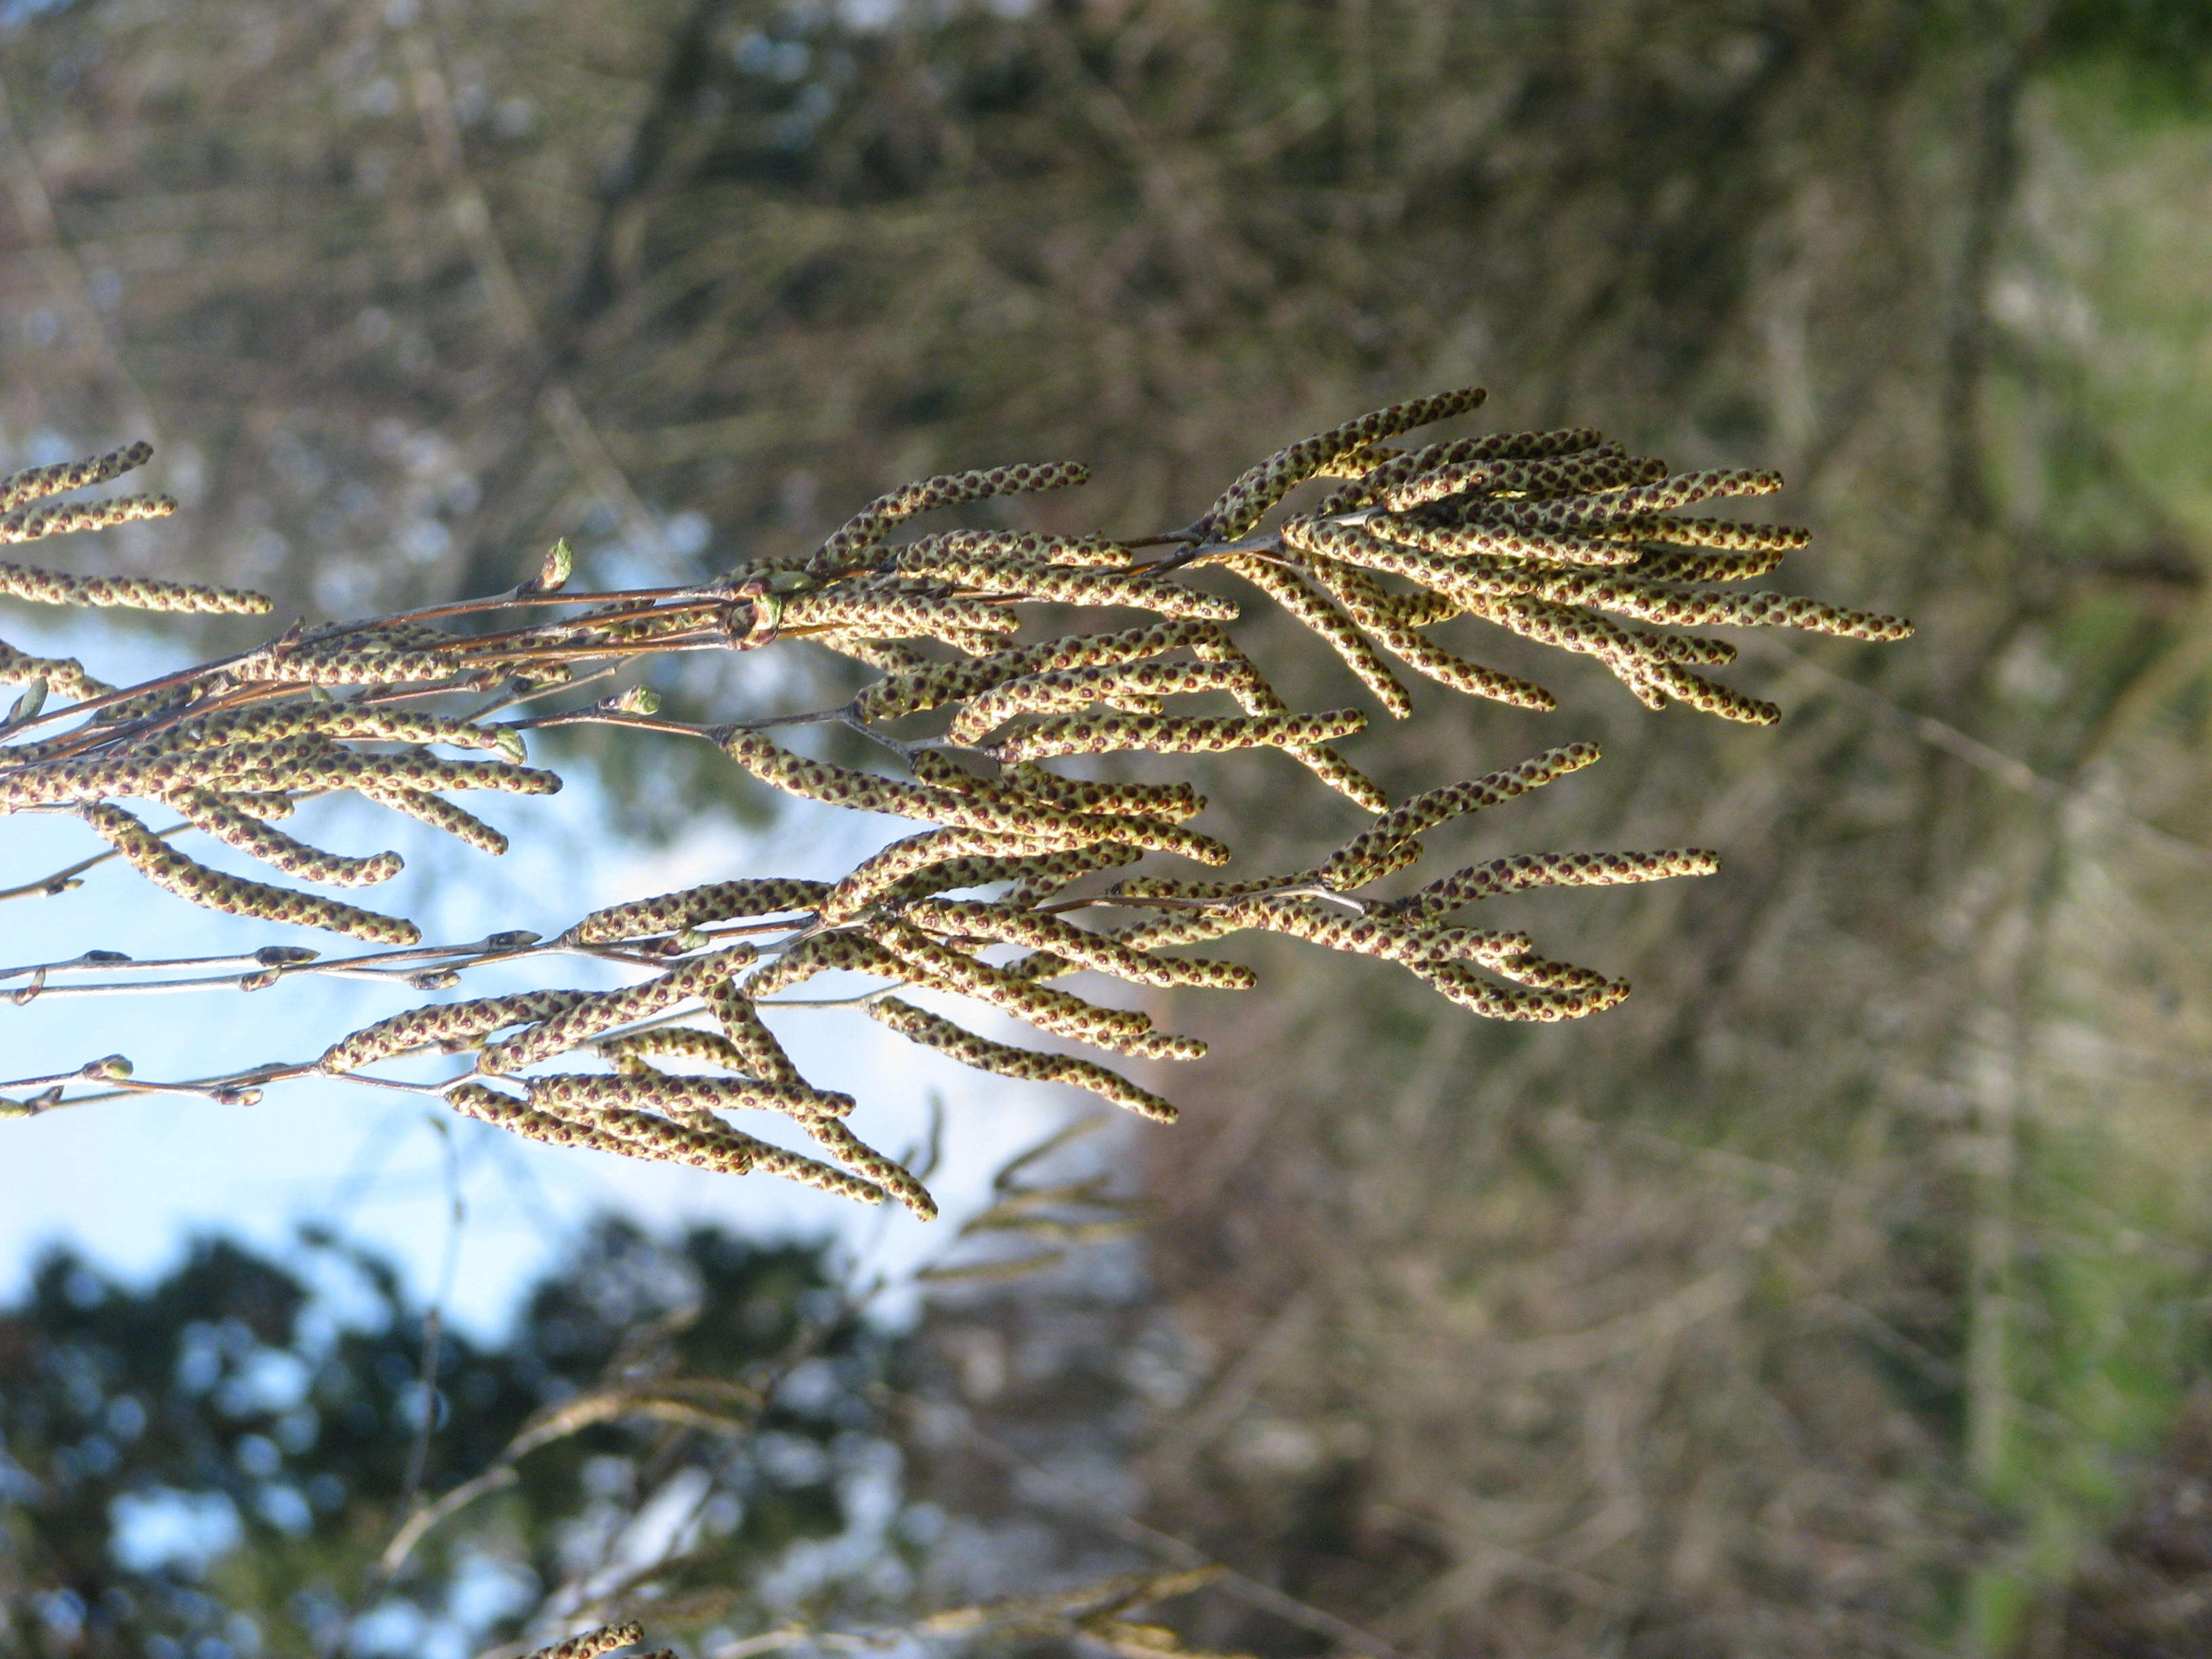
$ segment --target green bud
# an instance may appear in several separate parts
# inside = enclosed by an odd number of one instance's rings
[[[547,592],[556,592],[565,586],[570,579],[574,569],[574,555],[568,544],[564,538],[556,541],[544,556],[540,571],[533,585],[537,591]]]
[[[9,710],[5,723],[11,724],[35,717],[43,708],[48,690],[48,682],[42,675],[29,681]]]

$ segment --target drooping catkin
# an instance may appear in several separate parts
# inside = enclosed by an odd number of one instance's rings
[[[569,1010],[592,994],[580,991],[554,990],[522,993],[445,1005],[432,1005],[393,1015],[353,1032],[326,1049],[317,1064],[326,1072],[343,1073],[427,1045],[457,1048],[510,1025],[538,1022]]]
[[[325,899],[234,877],[203,866],[172,848],[131,814],[105,802],[88,802],[77,807],[78,815],[131,865],[157,885],[203,908],[276,922],[319,928],[374,942],[410,945],[420,941],[419,930],[410,922]]]
[[[942,945],[902,920],[884,917],[867,925],[869,934],[908,967],[912,980],[930,988],[949,990],[990,1004],[1040,1027],[1091,1045],[1150,1058],[1198,1058],[1206,1046],[1194,1039],[1155,1032],[1150,1017],[1133,1011],[1106,1009],[1017,976]]]
[[[1602,434],[1594,428],[1577,428],[1484,434],[1425,446],[1387,458],[1319,504],[1316,512],[1325,516],[1367,506],[1407,479],[1455,465],[1497,459],[1521,459],[1566,455],[1598,448],[1603,442]]]
[[[1418,634],[1367,571],[1316,556],[1309,567],[1358,624],[1392,653],[1422,675],[1454,690],[1511,705],[1547,713],[1557,707],[1555,697],[1544,688],[1462,659]],[[1452,610],[1462,608],[1454,600]]]
[[[630,1645],[641,1640],[642,1628],[639,1623],[629,1622],[592,1629],[525,1656],[523,1659],[598,1659],[599,1656],[623,1646]]]
[[[333,739],[351,738],[500,750],[517,763],[526,758],[520,733],[503,728],[485,728],[461,720],[417,711],[301,700],[216,711],[148,732],[131,743],[135,755],[169,753],[211,744],[273,740],[312,732]]]
[[[1003,781],[1018,789],[1072,810],[1088,812],[1129,813],[1180,823],[1203,811],[1207,802],[1188,783],[1158,784],[1069,779],[1028,762],[1006,768]]]
[[[580,943],[604,943],[681,932],[704,923],[813,910],[830,891],[830,884],[791,878],[744,878],[704,884],[653,897],[631,901],[592,912],[569,930]]]
[[[1049,716],[1000,740],[992,751],[1002,763],[1136,750],[1161,753],[1220,752],[1256,747],[1297,747],[1346,738],[1364,729],[1366,716],[1357,709],[1334,709],[1311,714],[1274,716],[1192,717],[1112,714]]]
[[[1188,530],[1192,540],[1200,543],[1233,540],[1243,535],[1281,498],[1326,463],[1375,442],[1476,408],[1487,395],[1482,387],[1467,387],[1404,402],[1368,413],[1277,452],[1240,475]]]
[[[611,1076],[592,1073],[562,1073],[531,1077],[526,1080],[532,1103],[551,1109],[619,1108],[660,1110],[680,1107],[711,1112],[739,1109],[769,1110],[800,1119],[840,1115],[854,1109],[852,1096],[750,1078],[720,1079],[662,1073],[648,1078]]]
[[[884,721],[975,696],[1007,680],[1045,671],[1139,660],[1188,645],[1209,623],[1179,621],[1104,634],[1073,635],[1031,646],[1000,650],[974,662],[931,665],[890,676],[859,693],[851,705],[856,719]]]
[[[122,496],[79,502],[26,505],[0,514],[0,544],[27,543],[58,535],[100,529],[126,522],[167,516],[177,511],[177,501],[171,496],[155,494]],[[131,605],[137,601],[114,599],[51,598],[28,592],[17,595],[46,603]],[[35,578],[49,577],[52,573],[35,571],[26,573]],[[148,608],[164,609],[180,607],[157,605]],[[172,587],[174,584],[155,584],[157,587]],[[261,609],[267,610],[270,603],[264,599]]]
[[[815,575],[829,574],[861,562],[895,525],[925,511],[948,505],[997,496],[1032,493],[1082,484],[1089,478],[1088,468],[1075,462],[1012,465],[929,477],[881,495],[831,534],[805,566]]]
[[[902,1165],[861,1141],[845,1123],[835,1117],[819,1116],[806,1121],[805,1131],[841,1164],[882,1188],[921,1221],[935,1220],[939,1213],[938,1206],[921,1182]]]
[[[72,701],[81,701],[112,692],[115,688],[88,673],[76,658],[42,658],[0,642],[0,684],[22,684],[36,679],[46,680],[50,691]],[[7,763],[18,750],[0,750],[0,763]]]
[[[859,972],[896,980],[906,976],[903,963],[873,940],[850,933],[833,932],[805,938],[755,971],[738,986],[743,994],[757,1002],[826,971]]]
[[[1628,985],[1609,981],[1600,988],[1569,991],[1537,990],[1497,985],[1482,980],[1461,963],[1413,968],[1416,976],[1453,1002],[1486,1018],[1517,1022],[1551,1022],[1586,1017],[1614,1006],[1629,994]]]
[[[1082,568],[1096,568],[1128,563],[1132,555],[1126,546],[1098,536],[1064,537],[1031,532],[964,529],[917,538],[896,548],[892,561],[900,571],[930,574],[942,562],[967,560],[1010,560]]]
[[[1321,867],[1322,880],[1338,890],[1364,884],[1367,867],[1396,844],[1467,813],[1500,804],[1595,763],[1601,753],[1595,744],[1579,742],[1550,749],[1520,763],[1472,780],[1426,791],[1383,816],[1330,856]]]
[[[660,976],[623,990],[593,994],[517,1036],[484,1048],[478,1060],[479,1069],[490,1075],[506,1074],[578,1045],[617,1026],[655,1014],[704,993],[706,987],[754,957],[751,946],[738,945],[687,960]]]
[[[380,685],[440,682],[471,672],[452,654],[441,651],[346,649],[326,652],[270,647],[227,665],[225,672],[238,681],[257,683],[296,683],[317,685]]]
[[[364,784],[356,787],[367,799],[413,817],[481,851],[495,856],[506,854],[510,843],[505,834],[460,806],[426,791]]]
[[[722,1027],[725,1038],[740,1057],[744,1072],[768,1081],[791,1085],[803,1085],[805,1080],[780,1042],[761,1018],[750,995],[732,978],[709,986],[704,994],[708,1012]]]
[[[295,878],[321,884],[352,886],[370,885],[389,880],[404,867],[398,853],[386,851],[362,857],[334,854],[301,842],[239,809],[213,791],[190,788],[177,791],[163,799],[198,829]]]
[[[628,1060],[671,1060],[716,1066],[730,1071],[755,1075],[745,1054],[724,1035],[689,1026],[664,1026],[597,1042],[592,1047],[619,1066]]]
[[[914,1042],[935,1048],[969,1067],[1021,1080],[1066,1084],[1089,1091],[1112,1103],[1157,1122],[1173,1123],[1180,1115],[1174,1105],[1106,1068],[1080,1057],[1035,1052],[984,1038],[938,1015],[894,997],[884,997],[866,1005],[868,1015]]]
[[[1223,562],[1227,568],[1265,592],[1296,620],[1325,642],[1395,718],[1404,719],[1412,713],[1411,696],[1351,620],[1325,597],[1313,589],[1300,574],[1255,556],[1232,556]]]
[[[1164,577],[1115,574],[1052,566],[974,558],[942,560],[932,568],[930,577],[986,593],[1014,596],[1036,602],[1094,607],[1117,606],[1147,610],[1164,616],[1228,622],[1235,620],[1240,612],[1233,601],[1176,583]]]
[[[551,793],[562,787],[557,775],[499,762],[458,763],[417,754],[374,756],[338,750],[310,734],[272,742],[228,744],[139,758],[46,761],[11,769],[0,775],[0,811],[32,805],[136,795],[159,795],[189,787],[276,790],[479,788],[522,793]]]
[[[210,614],[265,614],[274,607],[268,596],[241,590],[131,576],[82,576],[12,564],[0,564],[0,596],[58,606],[134,609],[154,611]],[[6,534],[6,518],[0,518],[0,543],[29,538]],[[118,522],[121,518],[153,516],[142,513],[118,515],[102,522]],[[61,509],[26,509],[32,513],[58,514]]]
[[[1382,908],[1419,921],[1438,918],[1462,906],[1493,895],[1540,886],[1613,884],[1712,874],[1718,870],[1718,855],[1705,849],[1687,848],[1639,853],[1556,853],[1517,854],[1460,870]]]
[[[1516,984],[1567,993],[1604,993],[1613,983],[1594,970],[1523,952],[1498,960],[1485,962],[1484,965],[1495,974]]]
[[[1081,966],[1135,983],[1151,986],[1249,989],[1257,982],[1248,969],[1223,972],[1227,964],[1191,963],[1149,957],[1128,949],[1109,936],[1094,933],[1057,917],[986,902],[930,900],[910,903],[902,914],[916,926],[939,933],[1024,946],[1032,951],[1052,952]]]
[[[444,1091],[447,1103],[464,1114],[550,1144],[684,1164],[722,1174],[773,1173],[867,1203],[881,1202],[882,1192],[860,1178],[726,1127],[713,1132],[617,1107],[601,1109],[599,1122],[546,1110],[479,1085],[464,1083]]]
[[[848,592],[836,589],[793,595],[784,600],[779,627],[783,632],[803,627],[828,627],[887,639],[946,638],[963,633],[1001,634],[1017,631],[1021,622],[1012,610],[971,599],[895,592]]]
[[[820,921],[830,925],[848,921],[901,887],[907,879],[936,866],[960,860],[1034,855],[1040,852],[1066,852],[1097,839],[1089,836],[1044,837],[962,829],[946,829],[923,832],[893,842],[866,860],[836,884],[817,909]]]
[[[1391,513],[1401,513],[1444,498],[1470,493],[1493,495],[1506,490],[1521,498],[1552,497],[1656,482],[1666,476],[1665,463],[1650,459],[1629,457],[1618,445],[1606,444],[1579,453],[1544,459],[1469,459],[1438,466],[1382,487],[1381,502]]]
[[[1006,720],[1022,713],[1063,712],[1106,699],[1117,691],[1134,691],[1155,697],[1230,690],[1256,677],[1256,671],[1241,657],[1235,662],[1116,664],[1048,671],[1006,682],[969,699],[947,730],[948,738],[957,744],[975,742]]]
[[[895,780],[793,756],[759,734],[739,732],[724,740],[723,750],[756,776],[792,795],[860,810],[937,822],[949,827],[1024,836],[1079,844],[1111,836],[1164,851],[1178,852],[1210,861],[1226,861],[1228,848],[1185,829],[1133,817],[1073,813],[1031,798],[951,790]]]
[[[1506,521],[1562,531],[1609,525],[1624,519],[1644,517],[1713,497],[1771,494],[1784,487],[1780,473],[1765,470],[1725,469],[1689,472],[1601,493],[1537,501],[1496,501],[1485,504],[1484,511]]]
[[[32,467],[0,477],[0,512],[9,511],[27,502],[106,482],[143,465],[154,453],[151,444],[143,441],[86,459]]]
[[[1231,902],[1227,912],[1239,925],[1258,927],[1345,952],[1368,956],[1404,965],[1428,965],[1470,958],[1492,966],[1524,954],[1531,942],[1526,933],[1422,927],[1395,915],[1379,913],[1357,917],[1301,899],[1255,897]]]
[[[887,900],[902,902],[951,890],[1012,882],[1005,902],[1019,907],[1039,903],[1089,872],[1136,862],[1143,854],[1143,849],[1101,842],[1083,848],[1008,856],[975,855],[945,859],[899,878],[883,894]]]

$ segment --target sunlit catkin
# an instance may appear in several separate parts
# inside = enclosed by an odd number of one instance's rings
[[[744,878],[701,885],[650,898],[635,900],[590,913],[570,931],[581,943],[602,943],[676,933],[706,923],[812,910],[830,891],[830,884],[788,878]]]
[[[648,1017],[702,994],[707,986],[752,958],[754,952],[750,945],[737,945],[686,961],[659,977],[624,990],[593,994],[515,1037],[486,1048],[479,1057],[479,1069],[494,1075],[509,1073],[572,1048],[617,1026]]]
[[[79,816],[141,873],[159,886],[203,908],[276,922],[325,929],[373,942],[411,945],[420,941],[420,932],[411,922],[325,899],[234,877],[201,865],[174,850],[128,812],[106,803],[88,803],[77,807]]]
[[[152,444],[141,441],[90,458],[36,466],[0,477],[0,512],[9,511],[27,502],[106,482],[143,465],[154,453]]]

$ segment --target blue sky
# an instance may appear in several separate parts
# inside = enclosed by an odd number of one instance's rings
[[[331,1222],[392,1254],[418,1290],[432,1291],[453,1252],[451,1316],[488,1334],[583,1217],[610,1208],[660,1228],[697,1218],[763,1233],[839,1231],[869,1258],[893,1266],[936,1255],[951,1231],[757,1176],[735,1179],[526,1142],[410,1097],[313,1079],[271,1090],[260,1106],[237,1109],[171,1097],[102,1103],[0,1124],[0,1300],[14,1297],[41,1249],[63,1239],[112,1270],[141,1279],[170,1262],[192,1232],[217,1229],[280,1250],[300,1219]],[[646,848],[614,836],[605,796],[574,770],[555,797],[490,796],[471,804],[510,834],[514,850],[492,860],[398,816],[349,799],[310,803],[291,827],[308,840],[348,853],[398,848],[407,872],[358,898],[416,919],[430,939],[462,939],[516,926],[553,934],[587,909],[614,900],[743,874],[838,875],[909,824],[799,804],[759,833],[711,822],[668,848]],[[146,1078],[194,1076],[270,1058],[308,1058],[343,1031],[429,998],[407,990],[308,975],[253,994],[227,991],[0,1005],[0,1077],[27,1077],[122,1051]],[[932,1185],[951,1218],[975,1206],[1004,1158],[1095,1102],[1066,1091],[1007,1085],[912,1047],[855,1012],[796,1011],[775,1023],[811,1079],[860,1096],[855,1129],[896,1156],[925,1137],[933,1093],[945,1104],[947,1163]],[[68,895],[0,903],[0,966],[109,947],[140,957],[199,955],[277,942],[331,947],[336,937],[204,913],[111,862]],[[18,611],[5,632],[22,649],[75,651],[111,680],[182,665],[158,647],[93,626],[25,625]],[[27,879],[100,849],[86,828],[64,817],[0,817],[0,886]],[[555,958],[532,969],[467,977],[447,1000],[542,984],[599,983]],[[268,873],[196,836],[193,855],[245,872]],[[994,1030],[974,1007],[946,1007],[969,1024]],[[456,1188],[464,1210],[458,1232],[451,1221]]]

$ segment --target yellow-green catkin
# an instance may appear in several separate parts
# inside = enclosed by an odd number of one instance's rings
[[[830,884],[781,878],[738,879],[703,884],[654,897],[628,902],[590,913],[570,931],[580,943],[604,943],[677,933],[709,922],[811,911],[830,892]]]
[[[341,1073],[429,1045],[455,1049],[511,1025],[536,1023],[573,1008],[592,994],[579,991],[550,989],[418,1008],[390,1016],[352,1033],[329,1048],[318,1063],[324,1071]]]
[[[71,607],[134,609],[153,611],[209,614],[267,614],[274,606],[269,597],[247,591],[132,576],[82,576],[10,564],[0,564],[0,595],[35,603]],[[0,518],[0,543],[30,538],[6,534],[8,515]],[[26,514],[52,517],[61,514],[62,508],[25,509]],[[145,513],[112,514],[100,523],[119,522],[123,518],[152,516]],[[88,523],[65,525],[67,529],[95,527]]]
[[[419,943],[420,932],[410,921],[236,877],[206,867],[173,849],[131,814],[109,804],[94,801],[78,806],[78,814],[130,864],[157,885],[203,908],[270,921],[319,928],[376,943],[410,945]]]
[[[397,852],[386,851],[362,857],[333,854],[301,842],[230,805],[224,797],[204,789],[182,789],[165,798],[165,801],[198,829],[297,878],[321,884],[355,886],[375,884],[390,879],[404,868],[404,861]]]

